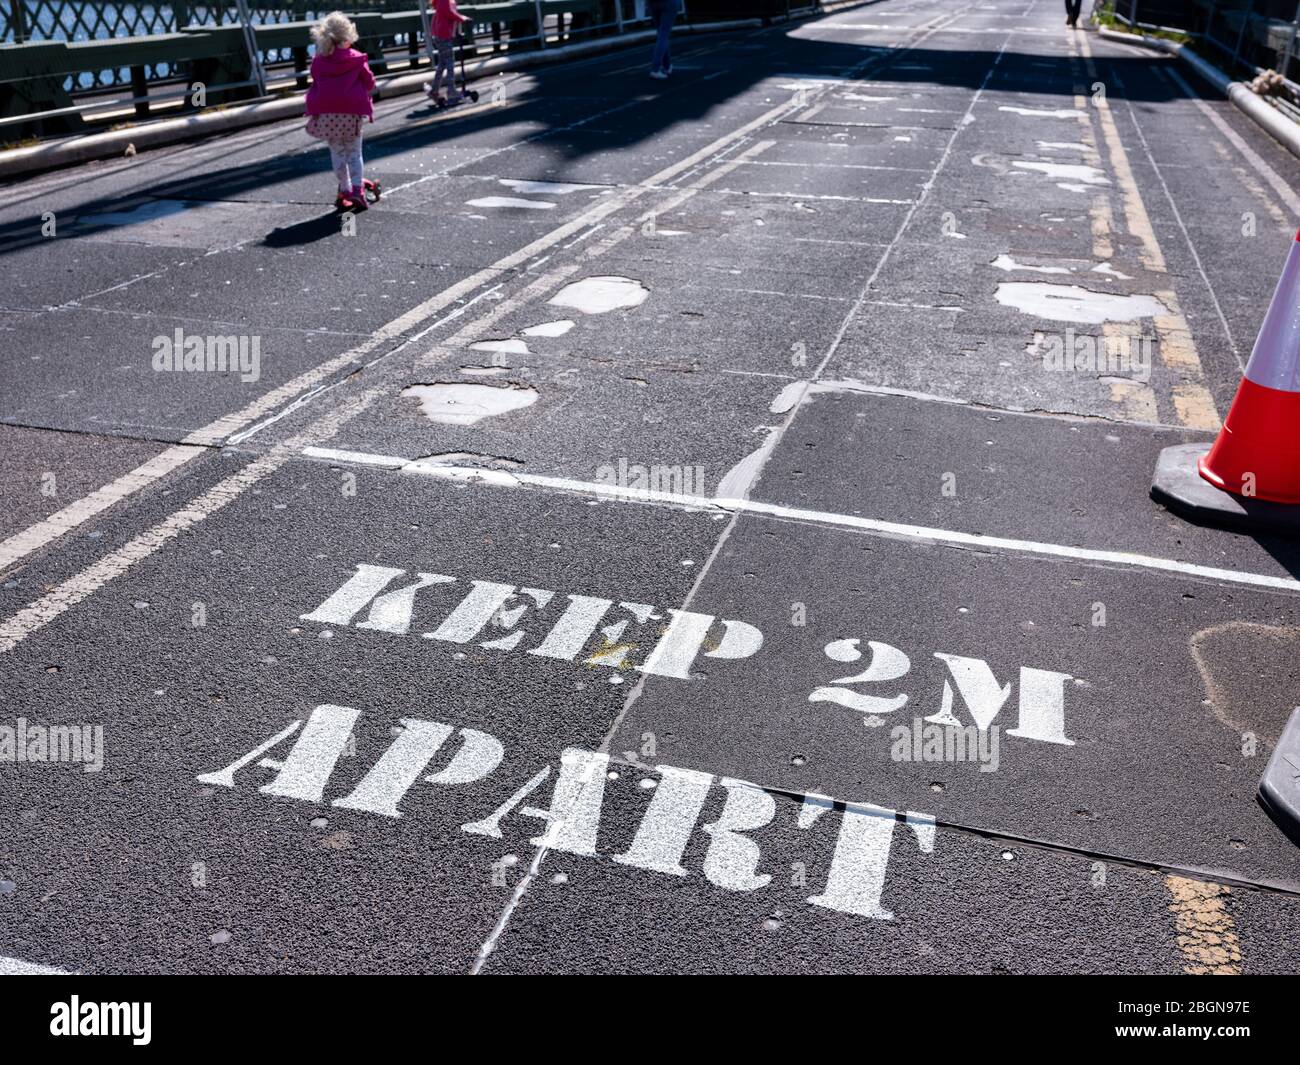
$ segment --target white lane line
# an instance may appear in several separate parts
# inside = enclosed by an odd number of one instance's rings
[[[304,448],[333,436],[342,425],[365,410],[381,393],[382,389],[372,389],[317,420],[296,438],[275,448],[224,479],[152,527],[54,587],[41,597],[0,623],[0,654],[11,650],[24,639],[145,559],[172,540],[191,529],[238,498],[242,493],[276,471]]]
[[[0,956],[0,976],[19,975],[73,975],[70,971],[56,967],[23,961],[17,958]]]
[[[1244,140],[1175,70],[1156,67],[1157,73],[1172,80],[1229,142],[1275,191],[1294,215],[1300,217],[1300,198],[1286,181],[1260,156]]]
[[[141,465],[44,519],[0,542],[0,573],[27,554],[39,548],[100,513],[121,499],[136,492],[187,462],[205,449],[175,444]]]
[[[1241,585],[1300,592],[1300,579],[1219,568],[1131,552],[1096,549],[972,533],[769,503],[746,498],[686,495],[557,477],[438,463],[365,452],[309,446],[300,453],[309,458],[374,467],[455,482],[500,487],[526,486],[637,503],[738,514],[749,513],[809,524],[836,526],[888,537],[981,550],[991,550],[1128,567]]]

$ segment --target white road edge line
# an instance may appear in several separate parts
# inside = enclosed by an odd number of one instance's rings
[[[42,520],[0,542],[0,573],[27,554],[43,546],[110,507],[118,501],[132,494],[187,462],[206,449],[194,446],[174,445],[139,466]]]
[[[992,550],[1129,567],[1235,584],[1287,591],[1300,591],[1300,579],[1225,569],[1131,552],[1097,549],[964,532],[782,505],[749,499],[684,495],[566,478],[437,463],[365,452],[310,446],[300,452],[310,458],[380,468],[456,482],[499,487],[527,486],[638,503],[738,514],[749,513],[804,523],[835,526],[884,536],[975,549]]]
[[[243,492],[275,472],[304,448],[315,442],[330,439],[347,421],[361,413],[381,392],[373,388],[337,408],[311,425],[301,434],[248,463],[126,543],[49,589],[41,596],[0,623],[0,654],[10,651],[27,637],[88,597],[100,588],[125,573],[169,542],[236,500]]]

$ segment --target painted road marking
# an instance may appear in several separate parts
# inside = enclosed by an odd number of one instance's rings
[[[299,619],[324,626],[349,627],[410,638],[418,600],[424,614],[432,606],[441,622],[418,638],[565,661],[591,669],[629,670],[687,682],[695,680],[699,657],[736,661],[752,658],[765,646],[764,632],[749,622],[691,611],[579,594],[558,595],[551,589],[471,579],[467,590],[458,576],[420,571],[412,577],[406,569],[358,562],[339,588]],[[911,660],[903,650],[882,641],[868,640],[868,667],[843,678],[827,676],[863,659],[860,638],[831,638],[822,651],[835,666],[816,665],[824,678],[805,696],[808,703],[827,703],[858,715],[888,715],[909,702],[910,694],[866,695],[857,686],[895,683],[911,671]],[[935,651],[932,656],[946,665],[939,710],[923,718],[933,726],[924,738],[945,741],[945,731],[979,743],[1010,699],[1013,683],[1001,684],[984,659]],[[1073,747],[1065,732],[1066,685],[1073,675],[1025,666],[1018,671],[1017,724],[1005,734],[1020,739]],[[974,725],[963,725],[954,711],[959,699]],[[420,628],[436,619],[423,617]]]
[[[179,444],[171,447],[141,465],[46,518],[0,542],[0,573],[24,556],[50,542],[110,507],[118,501],[136,492],[181,466],[206,449]]]
[[[1111,397],[1119,408],[1123,419],[1141,423],[1158,423],[1160,418],[1155,392],[1150,383],[1136,380],[1116,378],[1110,381]],[[1111,239],[1112,217],[1107,193],[1103,191],[1094,196],[1090,210],[1090,226],[1094,254],[1102,263],[1108,263],[1115,253]],[[1074,96],[1075,111],[1081,126],[1080,133],[1084,157],[1089,164],[1098,167],[1102,165],[1085,96],[1077,92]],[[1107,350],[1126,351],[1131,340],[1128,328],[1118,323],[1107,322],[1102,325],[1103,341],[1111,346]],[[1079,58],[1072,49],[1069,55],[1069,65],[1077,78],[1079,71]]]
[[[628,849],[607,859],[627,867],[666,876],[685,877],[691,874],[682,862],[693,836],[703,831],[710,839],[699,871],[709,883],[725,891],[750,892],[769,886],[773,876],[758,872],[762,855],[753,837],[791,807],[776,801],[782,794],[742,780],[674,766],[635,764],[635,768],[656,773],[658,780]],[[529,841],[542,852],[553,850],[599,861],[597,840],[610,769],[615,764],[605,752],[568,748],[560,753],[558,770],[547,806],[523,805],[552,778],[552,763],[518,773],[513,762],[504,768],[511,781],[487,803],[464,804],[461,790],[448,796],[472,818],[458,827],[464,833],[501,840],[504,819],[523,817],[542,821],[547,827]],[[329,800],[329,805],[395,819],[403,817],[399,802],[418,783],[458,789],[478,784],[501,768],[506,759],[505,744],[485,731],[403,717],[387,749],[347,794]],[[840,819],[824,884],[804,899],[808,904],[867,919],[889,921],[894,915],[882,905],[889,855],[897,825],[906,824],[922,854],[933,854],[936,832],[934,817],[857,802],[837,802],[826,796],[806,795],[797,812],[797,828],[810,831],[824,814],[838,808]],[[300,718],[226,767],[197,775],[199,783],[232,789],[240,786],[236,778],[257,769],[274,771],[274,777],[257,788],[261,794],[322,805],[335,769],[363,712],[347,706],[316,705],[305,724]],[[721,788],[727,795],[716,821],[701,826],[698,821],[714,788]],[[459,743],[449,759],[438,758],[453,733],[459,733]],[[280,758],[268,754],[291,740],[294,745]],[[424,776],[437,761],[442,768]]]
[[[1166,878],[1166,886],[1173,900],[1169,908],[1174,915],[1177,932],[1177,943],[1184,960],[1184,973],[1197,975],[1241,975],[1241,951],[1233,920],[1225,904],[1231,890],[1226,885],[1208,883],[1171,875]]]
[[[0,956],[0,976],[15,975],[71,975],[70,971],[51,966],[29,962],[13,957]]]
[[[977,549],[987,549],[1136,568],[1228,583],[1288,591],[1300,591],[1300,579],[1218,568],[1130,552],[1115,551],[991,536],[787,506],[744,498],[695,496],[564,478],[453,465],[442,465],[423,460],[312,446],[303,447],[302,454],[313,458],[382,468],[458,482],[503,487],[528,486],[601,497],[691,509],[760,514],[796,522],[844,527],[884,536]]]
[[[1161,361],[1180,378],[1172,390],[1175,414],[1182,423],[1194,428],[1217,431],[1221,425],[1213,397],[1206,385],[1203,370],[1190,327],[1174,298],[1169,314],[1155,317]],[[1142,245],[1141,260],[1145,268],[1154,273],[1167,274],[1167,265],[1135,179],[1106,95],[1101,91],[1093,99],[1112,167],[1119,185],[1127,229]],[[1071,38],[1071,49],[1077,40],[1090,78],[1096,79],[1096,68],[1086,33]]]
[[[348,421],[362,412],[380,393],[373,389],[318,420],[291,443],[287,442],[251,462],[151,528],[56,586],[40,598],[0,623],[0,654],[11,650],[24,639],[163,546],[232,502],[245,491],[279,469],[300,449],[331,436]]]

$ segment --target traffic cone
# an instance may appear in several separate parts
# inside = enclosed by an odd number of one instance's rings
[[[1187,517],[1253,529],[1266,528],[1300,535],[1300,235],[1298,231],[1229,412],[1214,445],[1188,444],[1166,448],[1159,457],[1151,492],[1153,497]]]
[[[1256,341],[1248,365],[1221,432],[1208,454],[1197,462],[1200,476],[1221,490],[1277,503],[1300,504],[1300,235],[1298,231]]]

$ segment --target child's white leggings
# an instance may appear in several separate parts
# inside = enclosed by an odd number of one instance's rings
[[[343,144],[329,143],[332,167],[337,178],[340,191],[346,192],[362,186],[363,175],[362,142],[360,138],[352,142]]]

